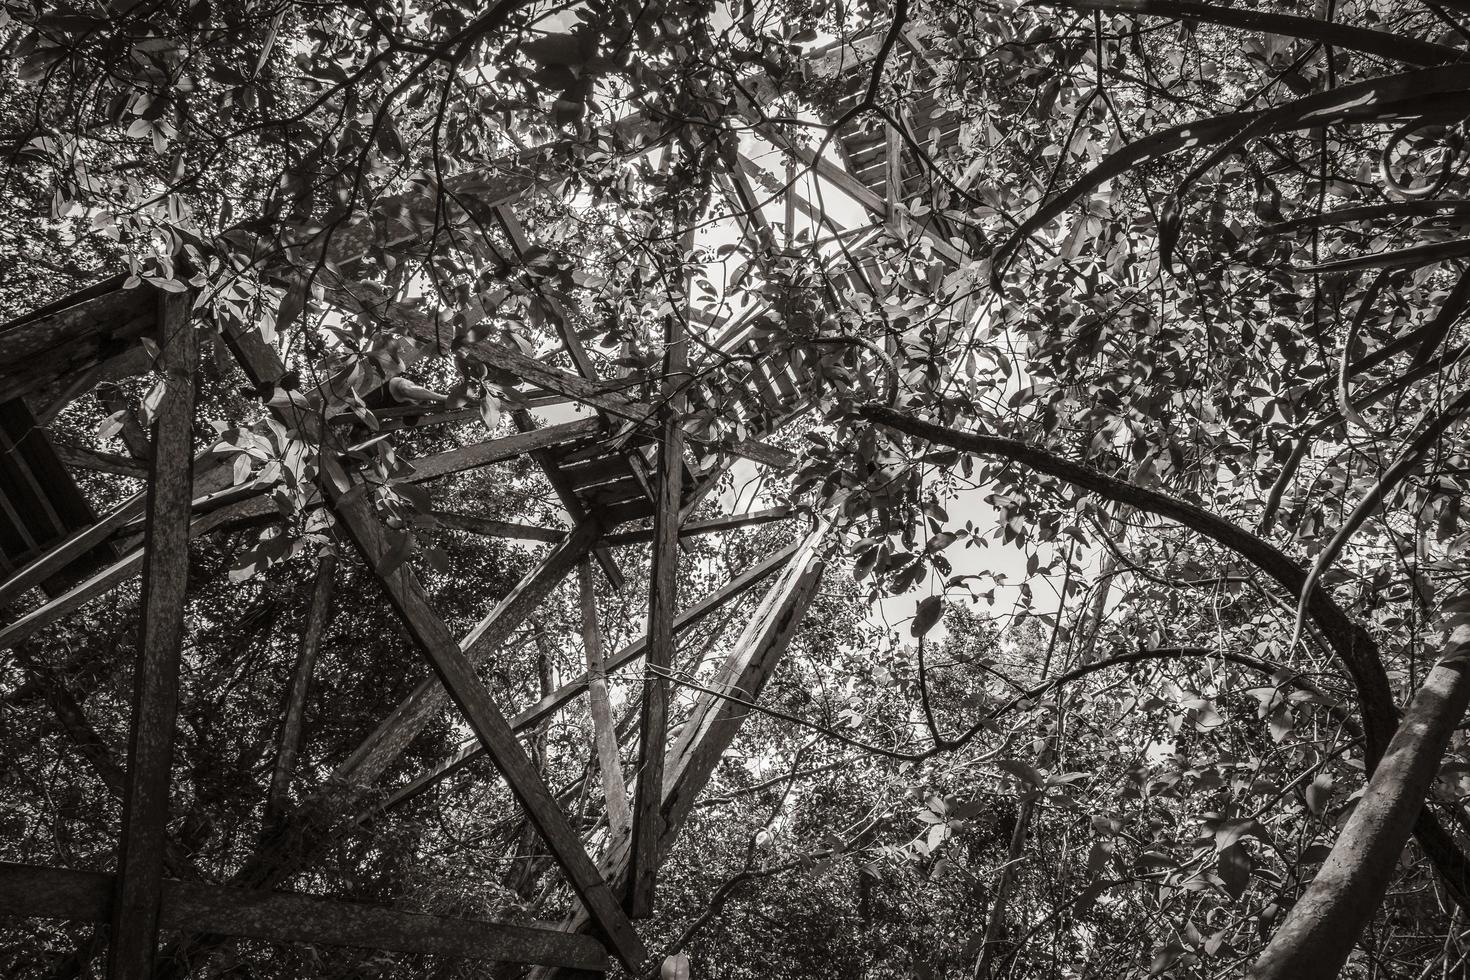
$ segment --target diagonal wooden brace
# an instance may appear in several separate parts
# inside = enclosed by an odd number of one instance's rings
[[[379,578],[396,611],[434,668],[450,697],[454,700],[569,879],[584,908],[624,965],[635,974],[642,971],[649,953],[567,819],[449,629],[432,608],[418,578],[406,563],[386,573],[380,563],[391,552],[382,527],[361,484],[342,494],[331,491],[331,503],[343,529],[362,554],[369,566],[379,570]]]

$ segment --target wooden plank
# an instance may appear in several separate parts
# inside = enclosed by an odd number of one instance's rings
[[[578,566],[582,634],[587,667],[586,676],[593,744],[606,804],[610,839],[618,839],[630,834],[632,821],[621,764],[621,757],[608,692],[600,626],[598,619],[592,574],[590,564],[584,560]]]
[[[803,542],[779,579],[774,583],[728,656],[718,676],[700,696],[670,756],[671,763],[665,776],[663,803],[666,828],[659,845],[660,856],[667,856],[692,808],[751,709],[740,703],[754,701],[769,679],[799,625],[817,589],[823,569],[817,552],[830,527],[822,522]],[[626,880],[629,870],[630,846],[612,847],[604,856],[602,864],[610,880]],[[568,924],[569,931],[587,930],[591,921],[579,913]],[[540,980],[550,974],[538,970],[530,975]]]
[[[557,456],[549,450],[538,450],[531,453],[532,459],[539,465],[573,524],[578,525],[585,523],[589,517],[589,512],[576,490],[563,473]],[[615,590],[621,590],[624,583],[624,577],[610,551],[605,547],[598,545],[595,550],[596,558]],[[526,409],[516,409],[511,414],[513,423],[524,433],[537,431],[535,421]]]
[[[649,953],[585,850],[580,839],[491,698],[471,662],[432,607],[411,567],[404,563],[388,572],[381,565],[391,548],[361,484],[332,501],[334,511],[371,568],[378,569],[378,577],[400,617],[429,660],[442,683],[514,793],[528,817],[554,855],[584,907],[625,966],[635,974],[643,971]],[[473,639],[465,647],[473,650]]]
[[[633,814],[633,859],[626,902],[631,916],[646,917],[653,915],[658,840],[663,830],[660,807],[668,706],[668,682],[664,674],[672,663],[677,596],[678,533],[682,492],[683,432],[678,415],[672,413],[664,421],[659,453],[657,478],[658,500],[655,509],[650,581],[648,643],[639,728],[640,734],[638,772]]]
[[[139,492],[129,498],[89,528],[81,529],[59,542],[45,553],[8,577],[0,585],[0,608],[10,605],[32,588],[40,586],[43,582],[109,538],[116,529],[129,521],[144,507],[147,495]]]
[[[329,551],[319,558],[305,626],[286,699],[277,751],[265,813],[264,825],[269,829],[285,812],[290,802],[290,783],[302,742],[305,710],[315,663],[325,629],[331,618],[336,555]]]
[[[796,513],[794,508],[785,505],[737,515],[728,515],[684,524],[679,531],[681,537],[688,537],[737,529],[792,518]],[[650,528],[610,533],[602,540],[611,545],[624,545],[652,541],[655,531]]]
[[[814,597],[824,568],[810,548],[807,563],[799,556],[793,560],[791,574],[773,590],[771,605],[765,619],[751,618],[750,627],[736,644],[718,676],[707,686],[747,702],[755,703]],[[665,783],[663,810],[669,831],[660,844],[660,857],[666,855],[674,838],[751,709],[727,697],[702,693],[670,754],[669,773]]]
[[[193,478],[193,424],[198,337],[191,321],[189,294],[159,292],[160,357],[166,392],[155,421],[143,569],[139,657],[135,678],[131,728],[107,972],[110,980],[142,980],[151,976],[158,932],[180,657],[185,630],[184,615]]]
[[[631,916],[644,919],[653,915],[656,881],[658,839],[663,832],[660,807],[669,695],[666,673],[672,663],[678,605],[677,588],[685,439],[682,425],[683,387],[687,384],[688,340],[683,319],[672,314],[664,319],[663,404],[655,472],[654,531],[651,555],[648,638],[639,731],[638,774],[633,807],[632,838],[632,870],[625,902]],[[693,229],[684,238],[686,246],[693,246]]]
[[[579,525],[549,552],[483,620],[459,644],[459,650],[473,663],[478,663],[497,650],[532,612],[541,606],[554,589],[588,551],[600,534],[600,526],[593,520]],[[336,771],[335,777],[351,785],[372,785],[393,761],[397,759],[422,729],[443,707],[447,699],[446,691],[437,678],[431,676],[417,686]]]
[[[482,517],[477,515],[435,510],[434,516],[442,526],[484,536],[498,537],[549,542],[559,542],[566,537],[566,530],[531,525]]]
[[[680,631],[695,625],[756,584],[785,567],[790,558],[798,552],[798,544],[793,544],[779,550],[680,614],[674,626]],[[416,778],[394,793],[383,803],[381,809],[389,809],[416,797],[483,755],[483,748],[471,739],[449,761]],[[512,729],[519,733],[533,728],[568,705],[588,689],[588,677],[585,673],[511,718]],[[647,641],[646,633],[621,649],[605,662],[607,672],[615,671],[643,655]]]
[[[602,430],[602,421],[596,418],[587,418],[542,428],[533,428],[508,436],[493,439],[437,454],[414,461],[414,482],[436,479],[547,449],[590,438]]]
[[[411,952],[598,971],[607,970],[607,956],[600,943],[590,937],[563,932],[547,924],[511,925],[484,920],[408,912],[377,905],[296,893],[232,887],[168,879],[163,881],[160,920],[164,929],[186,929],[273,942],[358,947],[396,952]],[[114,877],[104,873],[67,870],[0,862],[0,915],[91,922],[108,921]]]
[[[138,479],[146,479],[148,471],[146,464],[140,463],[135,459],[111,453],[102,452],[58,441],[53,444],[58,457],[68,468],[85,469]]]

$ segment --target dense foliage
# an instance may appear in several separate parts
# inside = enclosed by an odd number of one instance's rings
[[[1188,0],[650,3],[193,1],[43,4],[0,2],[1,308],[8,318],[119,273],[129,288],[190,292],[208,348],[198,415],[198,447],[278,504],[269,521],[200,538],[194,549],[169,874],[232,881],[279,829],[264,811],[281,713],[320,555],[343,553],[293,797],[312,795],[428,669],[312,494],[319,483],[361,477],[450,625],[467,630],[536,561],[536,548],[439,526],[436,510],[554,527],[564,517],[554,489],[529,458],[414,486],[412,461],[513,430],[527,393],[474,349],[484,338],[570,371],[575,366],[548,308],[572,327],[602,377],[645,399],[659,391],[670,318],[692,339],[684,428],[696,449],[730,468],[700,514],[752,499],[836,515],[841,538],[812,612],[678,842],[645,933],[660,954],[688,949],[699,977],[1213,977],[1239,974],[1259,953],[1327,857],[1408,702],[1436,661],[1466,582],[1467,246],[1470,7],[1403,0],[1222,7]],[[113,861],[138,597],[130,583],[0,657],[0,859],[94,870]],[[289,878],[289,887],[460,915],[558,920],[573,906],[553,864],[484,760],[407,803],[366,815]],[[1418,828],[1344,975],[1453,977],[1465,969],[1463,869],[1470,846],[1470,743],[1457,727],[1424,805],[1440,836]],[[240,977],[481,975],[484,964],[169,937],[175,968]],[[583,668],[577,595],[562,587],[483,671],[503,703],[525,706]],[[121,458],[159,390],[148,374],[33,397],[55,440]],[[585,703],[528,733],[534,759],[596,846],[605,841]],[[18,975],[84,975],[98,950],[89,926],[15,919],[0,926],[0,967]],[[681,594],[703,596],[792,537],[781,523],[693,539],[681,559]],[[867,213],[831,173],[858,135],[887,132],[900,173],[882,214]],[[749,595],[680,638],[675,723],[756,604]],[[627,584],[597,583],[610,650],[644,629],[647,548],[617,548]],[[466,734],[447,712],[385,773],[376,799],[444,759]],[[275,344],[293,373],[262,391],[238,372],[222,338],[245,330]],[[443,426],[393,429],[394,405],[438,390],[467,417]],[[793,415],[761,395],[762,364],[788,365],[804,409]],[[99,513],[143,485],[114,471],[80,479]],[[627,758],[640,681],[632,669],[612,681]],[[794,455],[789,469],[733,461],[752,437]],[[332,443],[338,416],[356,418],[360,440]],[[725,345],[729,323],[744,322],[754,346]]]

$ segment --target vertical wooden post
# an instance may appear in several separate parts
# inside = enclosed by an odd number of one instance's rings
[[[173,737],[178,697],[178,671],[183,639],[193,461],[192,432],[198,338],[190,321],[191,300],[188,293],[159,293],[159,335],[165,394],[154,423],[147,509],[139,659],[136,671],[118,866],[111,918],[108,980],[140,980],[151,975],[159,922]]]
[[[265,812],[265,824],[268,828],[284,813],[289,803],[290,781],[301,746],[305,707],[315,663],[323,634],[330,618],[336,557],[332,552],[321,555],[316,573],[311,601],[290,687],[286,699],[276,759]]]
[[[653,914],[659,838],[663,835],[661,804],[669,694],[666,674],[671,663],[677,605],[678,540],[681,514],[684,446],[680,391],[685,382],[687,342],[681,317],[670,314],[665,321],[664,383],[658,456],[657,488],[651,568],[648,643],[640,725],[639,765],[633,816],[632,863],[626,905],[630,917],[645,918]],[[694,245],[692,232],[685,236],[686,252]]]
[[[593,578],[590,564],[585,558],[578,566],[583,641],[587,666],[587,687],[595,753],[600,772],[609,821],[609,839],[615,842],[631,832],[631,817],[622,771],[618,741],[608,695],[605,663],[595,600]]]

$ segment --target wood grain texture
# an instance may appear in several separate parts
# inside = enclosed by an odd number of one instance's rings
[[[471,663],[477,663],[496,651],[523,622],[540,606],[587,552],[600,533],[597,522],[584,522],[553,548],[481,622],[456,645]],[[393,761],[397,759],[422,729],[446,704],[448,695],[438,678],[431,676],[420,683],[337,770],[336,777],[351,785],[372,785]]]
[[[290,799],[290,783],[302,742],[305,711],[315,665],[324,632],[331,618],[334,581],[337,559],[334,553],[328,552],[319,558],[305,625],[284,707],[278,746],[266,808],[264,822],[268,827],[285,811]]]
[[[460,645],[434,610],[411,567],[406,562],[387,572],[381,563],[390,550],[381,525],[360,485],[332,500],[333,508],[347,534],[377,574],[396,612],[433,666],[446,693],[452,698],[514,793],[530,821],[546,843],[588,913],[624,965],[634,972],[641,972],[649,953],[553,796],[480,679],[467,655],[478,644],[473,635]]]
[[[107,970],[109,980],[141,980],[151,974],[158,930],[174,731],[178,697],[178,670],[185,628],[184,611],[187,582],[190,511],[193,487],[193,423],[198,339],[190,319],[190,297],[185,293],[159,293],[159,334],[165,393],[155,421],[144,551],[139,656],[135,680],[118,863]]]
[[[631,832],[632,820],[623,775],[618,740],[607,688],[605,661],[591,565],[585,560],[578,565],[582,636],[587,667],[586,676],[593,743],[605,800],[611,838],[622,838]]]
[[[798,545],[793,544],[779,550],[680,614],[676,622],[676,629],[683,630],[698,623],[750,588],[779,571],[798,550]],[[451,759],[413,780],[390,796],[382,805],[382,809],[391,808],[419,795],[484,754],[483,748],[474,740],[465,745]],[[589,689],[589,677],[583,674],[517,714],[511,720],[512,728],[518,732],[530,729],[556,713]],[[648,642],[646,633],[622,648],[605,661],[605,671],[614,671],[642,656]]]

